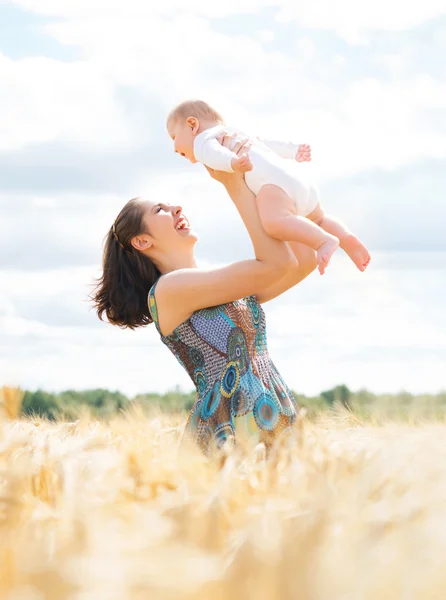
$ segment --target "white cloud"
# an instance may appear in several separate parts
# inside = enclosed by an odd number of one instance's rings
[[[62,192],[55,194],[0,194],[0,218],[3,228],[0,244],[0,266],[28,271],[53,269],[63,265],[74,266],[100,264],[102,241],[122,207],[129,198],[113,194],[104,194]],[[243,252],[248,256],[252,256],[249,239],[234,206],[221,185],[213,181],[203,169],[198,166],[195,173],[152,174],[143,180],[138,194],[150,199],[180,205],[201,239],[197,249],[200,257],[210,257],[214,262],[236,260]],[[229,237],[232,242],[228,248]]]
[[[89,264],[100,261],[101,242],[111,225],[117,213],[123,204],[122,198],[116,196],[67,193],[53,196],[18,194],[0,195],[0,213],[3,226],[1,243],[2,253],[1,265],[30,270],[43,270],[62,265],[73,266]],[[14,198],[12,206],[10,200]]]
[[[40,0],[9,0],[9,2],[32,12],[54,17],[69,18],[99,19],[117,18],[124,22],[129,18],[146,19],[157,16],[168,16],[189,15],[210,18],[218,18],[243,14],[259,14],[265,8],[276,8],[279,20],[296,21],[304,28],[332,30],[352,41],[357,41],[363,33],[376,30],[399,31],[410,29],[431,19],[446,13],[446,5],[444,0],[428,0],[408,3],[403,0],[376,0],[372,3],[352,0],[339,0],[335,2],[328,0],[315,0],[309,3],[297,3],[292,0],[226,0],[226,2],[202,2],[202,0],[190,0],[187,4],[180,0],[167,0],[150,3],[143,0],[129,0],[124,4],[117,0]]]
[[[85,265],[100,264],[102,240],[122,207],[132,194],[111,194],[61,191],[49,193],[0,193],[0,220],[3,226],[0,242],[0,268],[13,268],[24,272]],[[442,198],[446,190],[446,183],[441,161],[435,168],[418,164],[383,176],[375,173],[323,184],[321,191],[322,204],[328,212],[340,218],[374,250],[441,250],[446,248],[442,229],[446,211]],[[152,200],[181,205],[200,239],[197,249],[198,258],[219,262],[228,262],[253,255],[248,236],[233,204],[222,186],[211,179],[200,164],[188,170],[156,173],[152,171],[143,177],[133,191]]]
[[[310,2],[297,3],[292,0],[280,0],[277,5],[281,7],[279,19],[285,21],[295,21],[304,28],[330,30],[334,31],[341,37],[354,44],[367,41],[367,34],[374,31],[402,31],[411,29],[436,17],[446,14],[446,4],[444,0],[426,0],[422,2],[408,2],[404,0],[375,0],[371,2],[351,0],[314,0]]]
[[[341,177],[372,167],[394,168],[426,158],[445,158],[446,152],[445,137],[429,114],[434,109],[443,115],[446,104],[446,84],[427,75],[408,75],[387,81],[365,74],[355,79],[344,79],[345,57],[334,55],[331,63],[322,61],[311,34],[300,36],[296,43],[297,51],[279,52],[272,45],[265,47],[260,39],[215,32],[209,20],[195,15],[206,13],[192,7],[183,15],[181,7],[170,20],[160,16],[157,8],[149,19],[128,12],[124,22],[121,15],[122,5],[113,4],[102,14],[103,4],[46,2],[38,10],[66,16],[66,20],[45,25],[43,30],[63,44],[74,45],[82,50],[83,60],[67,63],[41,58],[31,58],[14,61],[0,56],[0,69],[4,74],[0,88],[0,148],[8,151],[39,143],[58,141],[101,152],[136,151],[153,136],[153,120],[159,123],[158,133],[163,132],[165,116],[174,103],[187,97],[202,97],[214,104],[232,123],[253,133],[292,137],[312,144],[319,175],[326,178]],[[406,54],[403,48],[400,53],[376,55],[375,62],[380,60],[395,70],[401,57]],[[153,154],[168,147],[169,141],[160,134],[153,139]],[[126,105],[119,95],[124,85],[127,96],[139,100],[139,112],[132,110],[132,101]],[[318,14],[312,3],[302,8],[301,19],[309,19],[310,14]],[[352,21],[358,13],[357,5],[343,2],[339,12],[352,10]],[[379,23],[380,3],[366,23]],[[135,2],[135,6],[148,15],[148,5]],[[145,103],[148,121],[140,122]],[[328,10],[326,18],[338,13],[337,8]],[[404,14],[422,15],[406,7]],[[177,5],[167,4],[160,12]]]
[[[211,2],[206,3],[201,0],[191,0],[186,4],[181,0],[167,0],[163,2],[147,2],[143,0],[129,0],[124,4],[118,0],[65,0],[61,3],[57,0],[41,0],[37,3],[33,0],[7,0],[12,4],[19,6],[31,12],[54,17],[77,18],[98,18],[102,19],[115,18],[125,21],[129,18],[143,19],[155,16],[166,16],[171,17],[180,14],[193,15],[217,18],[232,15],[257,12],[263,8],[277,4],[276,0],[227,0],[223,3]]]
[[[311,141],[317,169],[321,176],[331,178],[344,177],[361,171],[378,167],[393,169],[421,160],[446,157],[446,138],[437,127],[438,116],[429,124],[425,123],[432,109],[444,110],[446,103],[446,84],[425,75],[413,76],[410,81],[385,83],[374,78],[359,79],[349,84],[342,95],[338,95],[332,108],[299,110],[279,113],[269,119],[267,133],[286,137],[289,131],[300,131],[299,139]]]
[[[378,392],[408,390],[421,393],[425,390],[437,391],[445,387],[441,365],[446,359],[446,320],[440,300],[445,281],[445,253],[405,254],[374,254],[370,266],[365,274],[358,273],[349,260],[336,254],[325,277],[315,276],[268,305],[271,356],[277,355],[278,368],[296,388],[308,393],[315,393],[344,382],[354,390],[363,386]]]
[[[279,299],[265,305],[270,355],[291,387],[303,393],[314,394],[340,383],[345,383],[355,390],[362,386],[378,392],[397,391],[404,388],[414,392],[437,391],[445,387],[442,365],[446,359],[445,318],[442,300],[446,292],[444,267],[446,255],[442,254],[374,255],[369,272],[362,274],[340,254],[335,256],[325,276],[321,278],[317,273]],[[33,389],[39,386],[52,390],[101,386],[119,389],[128,394],[154,390],[165,391],[177,383],[189,391],[193,386],[184,371],[160,340],[153,325],[134,332],[119,329],[98,321],[86,300],[90,283],[97,272],[97,266],[56,270],[24,275],[4,271],[0,273],[2,285],[0,369],[0,379]]]
[[[276,37],[275,32],[271,29],[261,29],[256,32],[255,37],[258,41],[265,43],[267,43],[272,42],[275,38]]]
[[[303,28],[332,31],[352,44],[363,44],[369,41],[369,34],[378,31],[391,31],[396,32],[409,30],[434,18],[446,14],[446,5],[444,0],[426,0],[422,2],[407,2],[403,0],[376,0],[372,2],[357,2],[353,0],[313,0],[313,2],[296,2],[292,0],[226,0],[226,2],[204,2],[200,0],[192,0],[186,3],[181,0],[165,0],[161,2],[147,2],[143,0],[129,0],[124,4],[118,0],[38,0],[10,0],[8,1],[29,11],[43,15],[68,19],[81,19],[93,21],[98,18],[103,22],[115,19],[124,27],[134,28],[132,22],[145,22],[150,28],[150,21],[159,17],[171,18],[181,16],[211,18],[232,17],[250,13],[254,18],[262,13],[264,9],[271,8],[277,11],[276,19],[280,22],[294,22]]]
[[[160,3],[79,0],[13,0],[18,7],[60,19],[41,26],[41,33],[79,49],[79,59],[70,63],[36,56],[17,60],[0,55],[0,155],[4,162],[3,188],[10,157],[17,157],[14,189],[27,189],[31,168],[45,172],[45,182],[35,176],[36,192],[1,193],[0,206],[2,263],[0,305],[0,378],[32,388],[115,387],[129,394],[155,389],[164,390],[178,382],[190,390],[189,378],[160,343],[153,328],[128,333],[98,322],[85,301],[90,283],[100,263],[100,242],[127,197],[106,193],[121,176],[121,189],[181,203],[202,238],[197,253],[211,261],[225,262],[252,255],[246,235],[223,189],[202,170],[166,157],[171,150],[164,128],[164,116],[172,104],[188,96],[201,96],[217,106],[233,124],[253,132],[310,142],[320,180],[336,179],[337,200],[325,203],[330,212],[341,208],[348,223],[383,243],[405,244],[413,236],[415,247],[424,247],[427,237],[440,238],[439,174],[434,179],[431,159],[445,159],[446,141],[440,125],[446,116],[446,86],[441,79],[410,72],[410,45],[380,53],[372,46],[365,49],[367,61],[355,63],[355,50],[337,49],[327,60],[313,29],[333,30],[353,42],[363,42],[372,31],[402,31],[442,13],[443,3],[430,0],[419,5],[377,2],[366,6],[343,0],[332,4],[318,0],[296,9],[291,1],[261,0],[214,3],[169,1]],[[310,394],[343,382],[354,388],[364,385],[378,391],[396,391],[405,386],[414,391],[437,390],[443,386],[441,363],[445,359],[443,307],[445,271],[431,256],[414,257],[406,270],[400,256],[375,256],[369,272],[363,275],[337,256],[324,279],[316,275],[267,307],[271,355],[293,388]],[[281,8],[281,18],[303,27],[284,49],[280,22],[255,23],[252,35],[231,35],[228,20],[222,34],[209,18],[253,12],[253,20],[266,6]],[[78,163],[69,180],[64,163],[72,158],[68,152],[57,163],[53,153],[75,148]],[[379,169],[393,170],[406,184],[394,184],[379,174]],[[376,179],[341,179],[376,168]],[[58,194],[48,194],[49,180],[57,179]],[[379,77],[374,68],[381,65],[391,77]],[[414,164],[412,176],[396,169]],[[101,170],[101,179],[93,179],[93,170]],[[426,170],[419,169],[416,161],[425,161]],[[72,190],[79,189],[100,189],[98,193]],[[109,175],[113,185],[103,184]]]
[[[113,83],[105,78],[91,65],[86,62],[78,62],[66,63],[42,57],[31,57],[19,60],[12,60],[0,54],[0,151],[15,151],[28,145],[59,140],[76,145],[81,144],[105,153],[111,146],[129,147],[134,136],[131,126],[124,112],[115,99]]]
[[[241,98],[241,111],[246,111],[247,106],[262,104],[275,98],[271,84],[286,75],[293,67],[293,61],[283,54],[265,50],[261,42],[244,35],[223,34],[213,30],[208,20],[188,14],[169,19],[154,17],[146,22],[130,17],[123,28],[122,20],[116,18],[73,20],[46,25],[45,31],[53,36],[61,43],[81,47],[90,62],[116,84],[132,86],[158,100],[167,113],[173,103],[190,96],[200,96],[220,105],[222,110],[236,106]],[[264,78],[265,71],[271,75],[267,83]]]

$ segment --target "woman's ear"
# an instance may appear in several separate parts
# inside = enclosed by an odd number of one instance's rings
[[[195,135],[196,135],[198,131],[199,127],[199,122],[197,118],[195,117],[188,117],[186,121],[186,122],[190,128],[194,136]]]
[[[148,234],[141,234],[136,236],[131,239],[131,243],[132,247],[139,251],[143,252],[149,249],[153,244],[152,237]]]

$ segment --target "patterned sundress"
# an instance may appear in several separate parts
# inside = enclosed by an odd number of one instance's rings
[[[227,442],[233,443],[238,439],[245,436],[252,437],[270,447],[276,438],[291,430],[298,410],[292,394],[269,357],[267,346],[265,315],[261,306],[253,296],[216,306],[198,310],[166,336],[162,335],[159,328],[155,295],[156,283],[149,292],[149,306],[152,317],[162,340],[189,374],[197,390],[197,397],[188,419],[185,430],[185,438],[192,438],[207,455],[219,449]]]

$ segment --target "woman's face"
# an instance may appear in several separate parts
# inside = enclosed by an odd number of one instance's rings
[[[171,252],[176,250],[181,251],[194,245],[198,239],[197,235],[192,231],[189,221],[182,211],[182,207],[178,205],[172,205],[162,202],[157,203],[147,200],[143,200],[146,207],[144,218],[146,229],[151,239],[152,248],[160,252]]]

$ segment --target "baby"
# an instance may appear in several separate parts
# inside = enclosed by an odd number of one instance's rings
[[[305,178],[296,168],[295,161],[305,160],[309,155],[308,146],[280,141],[253,139],[248,152],[239,156],[219,143],[218,138],[228,131],[220,114],[205,102],[198,100],[190,100],[182,103],[171,111],[167,119],[167,130],[174,143],[174,150],[193,163],[199,162],[215,170],[244,172],[246,184],[255,195],[261,221],[266,232],[277,239],[304,243],[316,251],[319,272],[323,274],[333,254],[340,245],[360,271],[364,271],[370,262],[369,252],[359,239],[351,233],[341,221],[325,213],[319,203],[319,195],[316,187]]]

